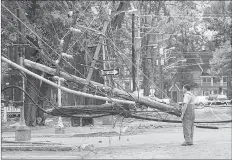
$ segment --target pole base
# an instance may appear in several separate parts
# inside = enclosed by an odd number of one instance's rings
[[[16,128],[15,135],[15,141],[31,141],[31,130],[26,126],[19,126]]]
[[[59,127],[55,128],[55,134],[65,134],[65,129],[63,128],[57,128]]]

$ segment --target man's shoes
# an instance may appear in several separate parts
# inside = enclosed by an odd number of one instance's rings
[[[188,142],[184,142],[182,145],[182,146],[186,146],[193,145],[193,143]]]

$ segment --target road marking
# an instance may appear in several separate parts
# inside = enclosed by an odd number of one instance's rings
[[[214,113],[212,108],[211,107],[211,111],[215,117],[217,117],[221,122],[222,119],[215,114]]]

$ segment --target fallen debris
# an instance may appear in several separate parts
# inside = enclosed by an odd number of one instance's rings
[[[213,126],[196,126],[197,128],[201,128],[214,129],[219,129],[219,127]]]

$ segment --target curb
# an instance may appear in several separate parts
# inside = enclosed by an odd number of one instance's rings
[[[47,145],[49,144],[43,145],[45,144],[41,145],[37,145],[39,144],[35,145],[27,144],[22,145],[18,144],[20,145],[13,144],[15,145],[2,144],[1,148],[3,152],[4,151],[69,151],[73,149],[71,146],[63,145],[55,145],[51,144]]]
[[[71,146],[61,144],[61,143],[42,142],[30,142],[22,141],[24,142],[10,141],[2,141],[2,145],[1,147],[2,151],[69,151],[73,149]]]

